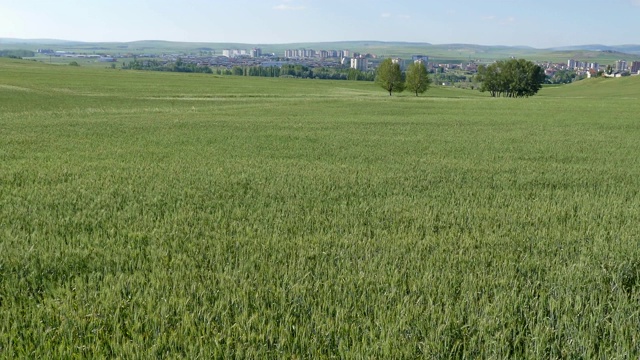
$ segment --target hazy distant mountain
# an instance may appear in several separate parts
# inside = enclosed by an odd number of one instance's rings
[[[599,44],[593,44],[589,45],[569,46],[562,47],[558,47],[547,49],[553,51],[594,51],[615,52],[629,54],[640,55],[640,45],[621,45],[611,46]]]
[[[616,52],[629,54],[640,55],[640,45],[633,44],[621,45],[604,45],[600,44],[578,45],[574,45],[541,49],[535,48],[528,46],[508,46],[494,45],[496,46],[457,43],[453,44],[435,44],[423,42],[407,42],[367,41],[336,41],[334,42],[317,42],[301,43],[279,44],[236,44],[228,43],[223,45],[233,46],[272,46],[277,48],[292,47],[290,48],[305,47],[321,47],[325,45],[329,45],[347,48],[351,47],[356,48],[397,47],[428,47],[447,48],[453,50],[457,49],[476,50],[481,51],[490,49],[493,50],[499,49],[506,50],[512,49],[530,51],[542,50],[551,51],[593,51]],[[102,43],[93,43],[55,39],[30,39],[0,38],[0,45],[47,45],[68,46],[79,45],[100,44]],[[185,45],[194,43],[157,40],[147,40],[143,41],[125,42],[120,43],[116,42],[103,42],[103,44],[119,44],[133,46],[145,46],[149,47],[156,46],[169,46],[181,44]],[[218,43],[208,43],[211,45],[222,45]]]

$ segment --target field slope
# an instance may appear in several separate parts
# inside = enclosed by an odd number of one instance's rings
[[[588,82],[545,90],[528,99],[494,99],[476,92],[436,87],[419,99],[409,94],[391,97],[371,83],[229,77],[79,68],[0,59],[0,358],[637,358],[640,354],[640,138],[638,78]]]
[[[620,78],[595,78],[573,83],[567,86],[555,87],[550,88],[542,92],[542,95],[563,98],[572,97],[588,99],[615,99],[636,100],[640,99],[640,75]]]

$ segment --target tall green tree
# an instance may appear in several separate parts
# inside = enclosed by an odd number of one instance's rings
[[[573,70],[560,70],[554,74],[548,81],[549,83],[554,84],[567,84],[572,82],[576,77],[576,72]]]
[[[611,65],[607,65],[606,69],[606,73],[607,75],[611,75],[613,72],[613,67]]]
[[[403,75],[401,70],[399,64],[395,64],[390,58],[381,62],[376,72],[376,77],[375,79],[376,83],[389,92],[390,97],[394,91],[398,93],[403,91],[405,87],[405,83]]]
[[[423,62],[419,61],[413,63],[408,66],[406,73],[406,83],[405,85],[408,90],[415,93],[416,97],[423,93],[430,87],[431,81],[428,75],[427,70]]]
[[[492,97],[526,97],[535,95],[540,89],[545,81],[546,77],[543,69],[539,66],[530,61],[522,59],[501,60],[488,66],[479,66],[477,80],[481,82],[480,92],[488,91]]]

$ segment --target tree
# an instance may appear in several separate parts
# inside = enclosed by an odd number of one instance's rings
[[[572,82],[576,77],[576,72],[573,70],[560,70],[554,74],[549,80],[549,83],[554,84],[567,84]]]
[[[392,95],[392,92],[402,92],[404,89],[405,83],[402,72],[400,68],[399,64],[395,64],[390,58],[381,62],[378,68],[376,73],[376,77],[375,81],[383,88],[388,91],[390,96]]]
[[[34,57],[35,53],[33,51],[27,50],[0,50],[0,57],[5,57],[17,59],[21,59],[25,57]]]
[[[244,71],[242,67],[238,66],[234,66],[232,69],[232,71],[233,75],[238,76],[242,76],[244,73]]]
[[[478,70],[478,79],[481,83],[480,92],[489,91],[492,97],[526,97],[535,95],[540,89],[546,78],[544,71],[541,67],[529,61],[522,59],[512,59],[499,61],[488,66],[480,66]]]
[[[607,65],[606,69],[606,73],[607,75],[611,75],[613,72],[613,67],[611,65]]]
[[[415,93],[417,98],[419,93],[423,93],[430,87],[431,81],[428,75],[427,69],[424,64],[420,61],[412,63],[408,66],[406,73],[406,88],[411,91]]]

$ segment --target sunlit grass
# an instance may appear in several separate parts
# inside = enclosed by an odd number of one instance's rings
[[[57,358],[81,357],[294,358],[635,358],[639,355],[640,197],[638,90],[629,84],[623,97],[609,96],[616,88],[566,87],[545,90],[531,99],[493,99],[472,91],[435,88],[419,99],[409,94],[391,97],[369,83],[223,77],[62,67],[0,60],[0,357]]]

